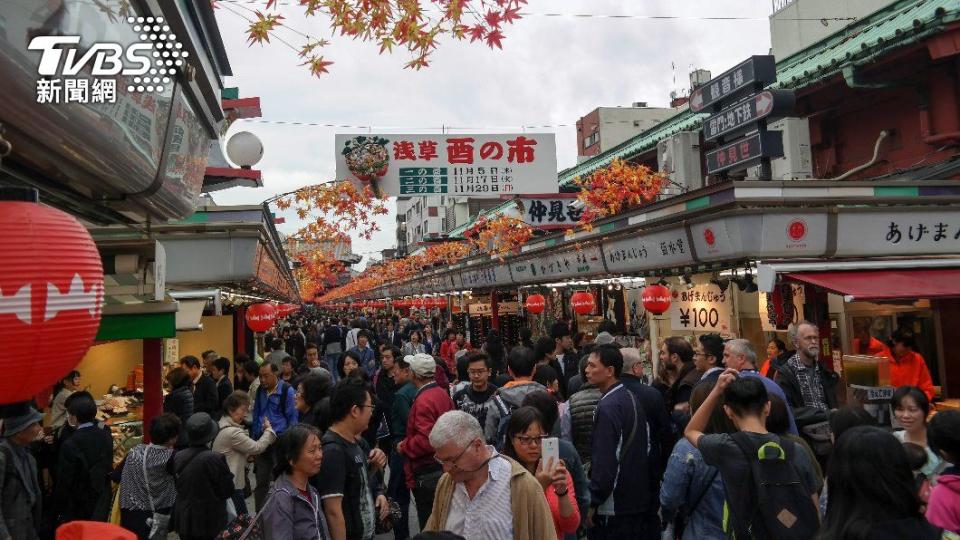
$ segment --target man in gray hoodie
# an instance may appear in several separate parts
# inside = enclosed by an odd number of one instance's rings
[[[492,399],[494,406],[489,409],[486,419],[484,430],[484,434],[488,443],[499,447],[501,442],[499,438],[504,430],[500,428],[513,412],[522,405],[523,400],[529,393],[537,391],[547,391],[542,384],[533,381],[533,376],[536,363],[536,357],[533,350],[526,347],[518,346],[510,351],[507,361],[508,372],[512,379],[496,392]]]

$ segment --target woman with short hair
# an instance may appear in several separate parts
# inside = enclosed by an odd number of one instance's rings
[[[286,430],[279,439],[276,450],[277,464],[274,470],[276,479],[262,511],[263,529],[268,540],[327,540],[331,538],[318,492],[309,482],[309,478],[319,473],[323,456],[319,432],[315,427],[299,424]]]
[[[170,516],[176,497],[175,480],[172,473],[174,451],[182,426],[179,418],[175,414],[165,413],[154,418],[151,422],[149,428],[151,443],[143,443],[131,449],[113,475],[114,480],[119,482],[120,526],[136,534],[139,540],[148,540],[151,536],[151,527],[147,523],[154,512]]]
[[[263,418],[264,430],[258,440],[251,439],[243,423],[251,406],[250,398],[245,391],[234,391],[223,402],[224,413],[219,422],[220,429],[212,446],[213,451],[223,454],[232,473],[235,491],[232,499],[238,516],[247,513],[244,492],[246,485],[246,473],[245,468],[249,457],[261,454],[268,450],[276,439],[276,433],[272,430],[267,416]]]

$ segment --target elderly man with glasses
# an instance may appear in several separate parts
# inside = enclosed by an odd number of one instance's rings
[[[436,450],[435,459],[442,466],[444,473],[438,484],[430,518],[423,530],[430,531],[449,531],[475,540],[541,540],[556,536],[552,516],[540,483],[519,463],[498,453],[493,447],[485,444],[484,433],[475,417],[463,411],[450,411],[439,417],[430,434],[430,444]]]

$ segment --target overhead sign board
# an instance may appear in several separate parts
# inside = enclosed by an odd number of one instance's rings
[[[708,174],[716,174],[736,168],[741,169],[752,165],[764,158],[779,157],[783,156],[782,132],[777,131],[755,133],[737,141],[723,146],[706,154],[706,165]]]
[[[591,245],[579,250],[570,250],[557,253],[545,253],[535,258],[516,262],[509,265],[514,283],[548,282],[552,280],[597,274],[604,272],[603,256],[598,245]]]
[[[684,227],[677,227],[661,231],[603,242],[602,249],[608,271],[613,272],[620,272],[641,271],[650,269],[685,265],[694,263],[693,252],[689,244],[687,232]]]
[[[500,264],[492,267],[487,267],[475,270],[465,270],[460,273],[463,286],[468,289],[489,287],[493,286],[510,284],[511,282],[509,265],[505,264]]]
[[[579,220],[584,208],[576,208],[573,204],[577,199],[576,194],[554,194],[556,195],[526,196],[515,199],[522,209],[523,221],[532,227],[544,230],[566,229],[575,226]]]
[[[764,119],[781,117],[790,112],[795,104],[795,95],[793,91],[781,90],[768,90],[749,96],[717,113],[704,121],[703,126],[704,139],[708,141],[716,139],[722,136],[753,128],[756,122]]]
[[[392,196],[419,196],[442,195],[481,198],[498,198],[504,195],[535,193],[552,193],[558,191],[556,150],[554,134],[521,134],[469,135],[460,134],[416,135],[357,135],[339,134],[335,136],[337,178],[363,185],[375,182],[382,193]]]
[[[753,89],[758,85],[763,86],[776,81],[776,65],[774,57],[769,55],[754,56],[692,91],[689,103],[690,109],[694,112],[701,112],[707,110],[711,106],[723,100],[727,100]]]

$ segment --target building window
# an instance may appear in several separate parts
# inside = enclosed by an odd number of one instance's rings
[[[431,217],[438,217],[438,207],[433,206],[429,206],[431,207],[428,207],[428,216]]]
[[[585,149],[591,147],[599,142],[600,135],[599,131],[598,131],[588,136],[584,139],[583,146]]]

